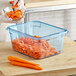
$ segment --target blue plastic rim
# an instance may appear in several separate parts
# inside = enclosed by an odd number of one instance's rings
[[[35,22],[43,24],[47,26],[51,26],[55,28],[57,28],[58,31],[60,29],[64,31],[57,32],[52,34],[46,35],[41,37],[40,39],[44,39],[48,37],[49,36],[53,37],[54,36],[60,34],[64,34],[65,33],[66,34],[68,32],[67,29],[66,29],[59,27],[46,23],[39,21],[28,21],[30,22],[20,24],[14,25],[12,25],[6,28],[8,30],[12,30],[16,32],[23,33],[25,35],[27,35],[33,38],[38,39],[40,38],[36,38],[31,35],[26,33],[25,31],[25,33],[21,31],[22,30],[17,28],[17,29],[12,28],[15,27],[21,27],[22,28],[22,25],[26,25],[34,23],[37,23]],[[27,29],[32,27],[28,27],[24,28],[23,26],[23,29],[27,30],[25,29],[29,30]],[[29,32],[31,32],[30,29]],[[48,30],[47,29],[47,31],[48,31]],[[55,29],[55,31],[56,31],[56,30]]]
[[[37,40],[46,39],[50,45],[54,48],[56,48],[57,51],[61,51],[59,52],[61,53],[63,49],[63,46],[64,38],[67,32],[67,29],[61,28],[50,24],[39,21],[31,21],[29,22],[21,24],[13,25],[12,25],[8,27],[7,26],[7,30],[9,30],[11,41],[11,43],[13,39],[14,41],[17,37],[19,39],[24,36],[24,38],[30,37],[31,38]],[[33,36],[36,35],[41,36],[41,38],[37,38]]]

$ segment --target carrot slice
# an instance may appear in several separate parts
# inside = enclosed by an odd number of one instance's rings
[[[10,14],[8,13],[5,14],[9,17],[10,17]]]
[[[14,19],[12,20],[17,20],[21,18],[22,18],[23,14],[21,13],[24,13],[20,10],[16,10],[18,11],[11,11],[6,13],[6,14],[8,17]]]
[[[10,61],[14,61],[24,63],[30,64],[35,66],[39,66],[39,64],[36,64],[28,61],[21,58],[20,58],[13,56],[9,56],[8,59]]]
[[[24,13],[22,11],[18,9],[17,12],[20,13]]]
[[[17,62],[13,61],[10,63],[16,66],[26,67],[29,68],[38,70],[42,70],[42,68],[41,67],[28,64]]]
[[[33,37],[40,38],[42,38],[40,36],[36,35]]]
[[[14,4],[14,1],[10,1],[10,4]]]
[[[18,5],[15,5],[11,8],[15,8],[19,6]]]

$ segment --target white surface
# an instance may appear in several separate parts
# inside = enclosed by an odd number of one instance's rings
[[[8,26],[13,25],[15,24],[13,23],[14,24],[6,23],[0,23],[0,41],[10,41],[10,37],[9,33],[6,29]]]
[[[8,8],[7,6],[5,9],[4,7],[4,12],[9,12],[10,10],[9,6]]]
[[[56,26],[63,27],[64,29],[64,10],[60,10],[58,11],[53,11],[45,12],[31,13],[29,15],[29,21],[35,21],[33,20],[37,21],[40,21],[48,23]]]
[[[12,22],[13,23],[11,18],[9,18],[5,15],[0,15],[0,23],[11,23]]]
[[[68,9],[70,10],[66,10],[65,17],[66,17],[65,20],[65,28],[68,29],[69,33],[68,35],[69,35],[72,40],[76,40],[76,9]]]
[[[35,12],[48,11],[58,10],[71,9],[76,8],[76,4],[67,4],[69,5],[65,5],[55,6],[44,7],[36,8],[28,8],[26,9],[26,13],[31,13]]]
[[[11,8],[12,7],[10,3],[9,5],[9,0],[0,0],[0,10],[6,8],[6,7],[10,7]]]

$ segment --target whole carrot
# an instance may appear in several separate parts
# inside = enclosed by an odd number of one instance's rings
[[[30,64],[35,66],[39,66],[39,64],[36,64],[23,59],[13,56],[9,56],[8,59],[10,61],[14,61],[24,63]]]
[[[12,64],[16,66],[26,67],[29,68],[38,70],[42,70],[42,68],[41,67],[28,64],[18,62],[12,61],[11,60],[11,64]]]

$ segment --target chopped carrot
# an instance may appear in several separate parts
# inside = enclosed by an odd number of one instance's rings
[[[36,64],[23,59],[13,56],[9,56],[8,59],[8,60],[13,61],[17,61],[18,62],[30,64],[35,66],[39,66],[39,64]]]
[[[16,66],[26,67],[29,68],[38,70],[42,70],[42,68],[41,67],[28,64],[17,62],[13,61],[10,63]]]
[[[5,14],[10,18],[10,14],[8,13]]]
[[[36,35],[33,37],[42,38],[40,36]]]
[[[23,16],[20,14],[16,14],[16,17],[21,18]]]
[[[14,11],[10,11],[10,14],[14,14]]]
[[[18,9],[17,12],[20,13],[24,13],[22,11]]]
[[[12,42],[14,50],[16,50],[23,53],[33,57],[39,59],[49,56],[54,55],[60,53],[55,49],[57,48],[54,48],[50,45],[52,44],[48,44],[50,43],[45,39],[37,40],[33,39],[30,37],[25,37],[25,39],[22,35],[22,37],[18,39],[18,38],[14,40],[12,40]],[[36,35],[34,37],[40,38]]]
[[[54,55],[56,53],[51,52],[50,55]]]
[[[18,5],[14,5],[12,8],[20,7]]]
[[[10,1],[10,4],[14,4],[14,1]]]
[[[11,11],[6,13],[6,14],[8,17],[14,19],[12,20],[17,20],[23,17],[23,12],[20,10],[16,10],[18,11]]]
[[[60,51],[55,51],[56,54],[60,53],[58,52]]]

